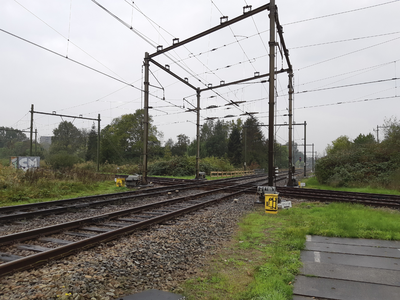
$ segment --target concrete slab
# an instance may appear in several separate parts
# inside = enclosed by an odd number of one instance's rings
[[[365,246],[378,247],[384,247],[391,248],[400,249],[400,241],[390,241],[382,240],[368,239],[346,238],[327,237],[317,236],[313,236],[307,235],[306,238],[307,242],[326,243],[334,244],[351,245]]]
[[[341,254],[323,252],[315,251],[301,251],[301,258],[302,262],[318,262],[326,264],[333,264],[355,266],[384,269],[400,271],[400,259],[395,258],[379,257],[357,255]]]
[[[327,299],[321,298],[311,297],[295,296],[293,296],[292,300],[329,300]]]
[[[343,280],[330,279],[301,276],[297,276],[294,288],[294,295],[300,296],[317,297],[339,300],[356,300],[354,299],[371,300],[381,299],[390,300],[398,300],[400,293],[400,287],[389,286]]]
[[[157,290],[148,290],[135,294],[117,298],[114,300],[184,300],[185,298],[184,296],[168,292]]]
[[[311,275],[326,278],[347,280],[356,281],[379,284],[389,285],[396,286],[400,287],[400,271],[396,271],[392,270],[371,268],[355,266],[340,265],[319,263],[313,262],[303,262],[303,267],[300,269],[300,273],[306,275]]]
[[[305,250],[310,250],[315,251],[336,253],[351,254],[363,255],[370,256],[390,257],[393,258],[400,258],[400,250],[395,248],[377,247],[366,246],[350,245],[332,244],[326,243],[306,242],[306,246]]]

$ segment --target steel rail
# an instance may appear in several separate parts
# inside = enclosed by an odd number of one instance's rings
[[[213,182],[192,181],[187,183],[164,187],[159,187],[147,190],[133,191],[95,196],[84,197],[69,199],[21,205],[4,207],[0,208],[0,223],[9,222],[15,220],[33,218],[39,216],[43,216],[62,213],[66,210],[72,211],[78,209],[89,207],[102,206],[114,203],[115,202],[119,203],[151,196],[157,196],[177,189],[182,190],[193,189],[197,188],[201,189],[208,185],[214,186],[216,184]],[[236,179],[223,182],[230,182],[240,180],[244,178]]]
[[[45,263],[50,260],[63,257],[74,253],[79,250],[89,248],[99,243],[108,241],[142,228],[174,218],[177,216],[199,209],[205,206],[211,205],[223,200],[229,199],[243,193],[246,189],[250,189],[254,187],[248,187],[240,191],[234,192],[224,196],[197,204],[168,213],[161,216],[157,216],[128,226],[104,233],[76,242],[36,254],[12,261],[0,264],[0,276],[2,276],[17,271],[22,271]],[[146,205],[125,211],[116,212],[107,214],[93,218],[82,219],[76,221],[49,227],[33,230],[23,233],[0,237],[0,244],[6,244],[12,242],[36,238],[36,237],[55,233],[66,229],[70,229],[78,227],[88,223],[92,223],[100,218],[109,219],[129,214],[135,211],[139,212],[147,208],[151,208],[157,205],[158,207],[164,204],[169,203],[169,204],[179,202],[186,199],[193,199],[219,192],[226,190],[223,188],[212,191],[190,196],[182,197],[150,205]]]
[[[379,197],[380,195],[376,194],[370,195],[367,193],[361,193],[341,192],[324,190],[304,189],[278,187],[277,190],[282,197],[288,197],[306,199],[311,201],[334,202],[359,203],[360,204],[382,207],[382,206],[399,209],[400,207],[400,200],[398,196],[390,197]]]

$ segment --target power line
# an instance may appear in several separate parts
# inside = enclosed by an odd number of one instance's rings
[[[71,41],[70,40],[70,34],[72,7],[72,0],[71,1],[70,7],[69,26],[68,33],[68,37],[66,37],[42,19],[20,3],[16,0],[13,0],[31,14],[55,32],[66,40],[67,40],[67,47],[66,56],[68,59],[68,55],[69,43],[73,44],[76,47],[84,53],[103,66],[114,74],[122,78],[122,76],[121,76],[102,63],[87,52]]]
[[[399,34],[400,32],[400,31],[395,32],[382,34],[369,36],[353,38],[341,40],[334,41],[328,42],[319,43],[315,44],[307,45],[300,46],[289,48],[289,50],[305,48],[319,46],[337,43],[339,43],[351,41],[355,41],[359,40],[372,38],[390,35],[397,34]]]
[[[385,63],[372,66],[351,71],[339,74],[324,78],[308,82],[300,84],[297,86],[301,86],[313,83],[330,79],[346,75],[358,72],[365,71],[366,71],[388,65],[398,61],[398,60],[394,61],[393,61]]]
[[[315,92],[327,90],[333,89],[344,88],[355,86],[370,84],[379,83],[396,80],[400,79],[400,78],[392,78],[390,79],[385,79],[373,81],[358,83],[345,85],[332,87],[322,88],[321,89],[307,90],[296,92],[296,94],[307,93],[311,92]]]
[[[398,37],[396,38],[370,46],[360,49],[354,51],[338,56],[322,61],[312,64],[302,68],[297,69],[299,70],[302,70],[311,67],[327,62],[349,55],[365,50],[378,46],[400,39],[400,37]]]
[[[321,16],[307,19],[296,21],[289,23],[283,25],[287,26],[285,25],[291,25],[309,21],[311,21],[324,18],[340,15],[349,13],[363,10],[377,7],[385,5],[390,4],[397,2],[399,2],[400,0],[393,0],[395,1],[391,1],[383,3],[382,3],[375,5],[364,7],[356,9],[345,11],[332,14],[326,15]]]
[[[90,0],[97,5],[113,17],[132,31],[149,44],[155,48],[157,47],[156,43],[137,30],[121,19],[110,11],[95,0]]]
[[[333,106],[345,104],[349,104],[353,103],[364,102],[374,101],[391,99],[396,98],[400,98],[400,96],[390,96],[386,97],[370,98],[365,99],[348,101],[344,101],[333,103],[327,104],[323,104],[311,106],[297,107],[295,108],[298,109],[304,109],[320,107]]]
[[[105,73],[87,65],[70,58],[63,55],[59,53],[49,49],[45,47],[28,40],[12,33],[0,28],[0,31],[19,39],[30,44],[47,51],[56,55],[64,58],[70,61],[87,68],[98,73],[127,85],[140,91],[141,91],[141,89],[133,85],[122,80]]]

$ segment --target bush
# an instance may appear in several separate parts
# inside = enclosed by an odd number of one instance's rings
[[[320,184],[327,184],[336,187],[356,187],[371,186],[395,189],[400,189],[400,181],[396,179],[400,176],[398,173],[400,169],[400,154],[396,152],[390,152],[384,143],[380,144],[372,144],[368,146],[360,147],[354,147],[341,151],[337,151],[322,158],[316,161],[315,174],[317,179]]]
[[[168,160],[158,160],[153,162],[149,164],[148,169],[149,175],[172,176],[195,176],[196,170],[196,156],[188,156],[178,157],[174,156]],[[201,160],[199,165],[200,171],[205,172],[208,176],[211,171],[231,171],[235,168],[230,164],[228,160],[213,157],[209,157]]]
[[[120,165],[114,164],[110,164],[107,162],[104,163],[106,164],[100,165],[100,171],[104,173],[119,174],[123,174],[128,175],[135,174],[140,172],[140,169],[138,165],[130,164]]]
[[[47,162],[53,169],[58,170],[70,169],[71,168],[81,160],[76,156],[69,154],[65,152],[58,152],[60,153],[52,154],[47,160]]]
[[[5,166],[9,166],[10,164],[10,159],[5,158],[1,158],[3,159],[0,159],[0,165]]]

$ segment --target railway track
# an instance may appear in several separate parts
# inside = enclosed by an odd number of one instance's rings
[[[197,189],[212,189],[216,186],[222,187],[231,185],[243,179],[243,178],[224,179],[211,181],[178,180],[151,178],[152,182],[166,186],[156,187],[125,192],[102,195],[83,197],[68,199],[14,206],[0,207],[0,224],[20,220],[57,214],[62,214],[66,212],[82,211],[84,209],[89,209],[98,207],[102,207],[106,205],[117,205],[135,200],[162,195],[168,194],[169,192],[173,193],[177,190],[181,192],[183,191]],[[250,180],[256,178],[260,178],[260,176],[249,176],[245,179]]]
[[[277,192],[278,190],[280,196],[284,197],[293,198],[298,198],[307,200],[311,201],[332,202],[337,202],[354,203],[378,207],[387,207],[396,209],[400,209],[400,196],[391,195],[375,194],[363,193],[347,192],[333,191],[327,190],[305,189],[294,188],[284,187],[277,187]]]
[[[32,217],[38,214],[42,217],[47,215],[64,213],[69,210],[82,210],[97,206],[130,202],[144,198],[149,199],[163,195],[162,200],[133,207],[53,225],[0,236],[0,276],[35,267],[51,260],[57,259],[114,239],[118,237],[155,224],[160,224],[183,215],[240,195],[246,193],[255,194],[257,185],[267,185],[267,178],[263,176],[247,176],[249,177],[210,181],[160,179],[152,178],[153,182],[165,185],[144,190],[74,199],[60,200],[35,205],[16,206],[13,211],[9,206],[0,211],[0,219],[4,222],[14,222],[19,218],[26,218],[27,214]],[[337,201],[395,208],[400,208],[400,197],[385,195],[328,191],[282,187],[276,187],[282,197],[307,199],[305,200],[326,202]],[[174,193],[174,198],[164,199],[168,193]],[[185,190],[193,192],[183,196]],[[287,179],[284,174],[279,180]],[[59,207],[62,202],[64,207]]]
[[[209,191],[199,192],[195,194],[184,196],[113,212],[68,222],[7,235],[0,237],[0,274],[5,275],[13,272],[31,268],[47,262],[51,260],[72,254],[83,249],[89,248],[101,242],[106,242],[128,233],[159,223],[165,222],[176,217],[231,198],[250,190],[254,193],[256,186],[265,183],[265,177],[249,178],[249,182],[237,184],[237,180],[218,181],[218,185],[224,185],[215,187]],[[160,190],[147,192],[144,197],[159,195]],[[200,183],[201,187],[211,188],[212,184]],[[133,194],[125,197],[133,199],[137,196],[144,196]],[[190,183],[187,188],[193,188],[198,185]],[[165,195],[165,189],[161,192]]]

